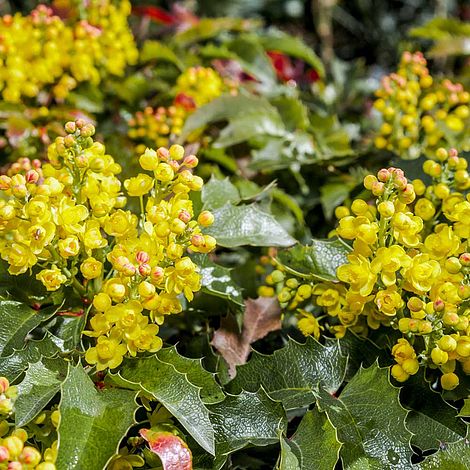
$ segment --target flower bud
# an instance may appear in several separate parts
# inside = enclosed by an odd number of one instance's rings
[[[377,182],[377,178],[373,175],[366,175],[363,182],[364,186],[367,190],[371,190],[374,183]]]
[[[395,212],[395,207],[392,201],[382,201],[378,206],[378,211],[380,215],[386,218],[389,218],[393,216]]]
[[[183,158],[184,154],[184,148],[180,145],[175,144],[170,147],[169,150],[170,157],[175,160],[179,160]]]
[[[443,335],[439,340],[437,344],[440,349],[447,352],[451,352],[455,350],[457,346],[457,342],[452,336],[448,335]]]
[[[387,182],[391,178],[391,174],[389,170],[387,169],[381,169],[377,174],[377,180],[383,183]]]
[[[413,375],[417,373],[419,369],[419,364],[418,360],[414,358],[409,358],[411,359],[406,359],[401,365],[401,366],[405,373],[410,374],[408,375]]]
[[[203,226],[203,227],[207,227],[213,224],[214,220],[214,217],[212,213],[208,211],[204,211],[199,214],[199,215],[197,220],[199,224]]]
[[[462,266],[467,267],[469,267],[470,265],[470,253],[465,252],[460,255],[459,260]]]
[[[445,268],[449,273],[453,274],[457,274],[461,270],[462,266],[458,258],[454,257],[449,257],[445,262]]]
[[[26,181],[27,183],[32,184],[36,183],[39,179],[39,175],[37,171],[35,170],[28,170],[25,175]]]
[[[191,220],[191,215],[186,209],[182,209],[178,214],[178,218],[183,222],[186,224]]]
[[[170,157],[170,154],[168,149],[164,147],[161,147],[157,149],[157,154],[160,160],[164,161],[168,161]]]
[[[373,183],[371,190],[373,195],[375,196],[379,196],[383,195],[385,189],[384,184],[385,183],[381,182],[377,181],[378,182]]]
[[[36,466],[41,460],[41,456],[40,452],[36,449],[32,447],[28,446],[25,446],[19,457],[20,462],[24,463],[27,465]]]
[[[194,155],[190,155],[186,157],[185,157],[182,164],[188,168],[194,168],[197,166],[199,162],[198,158]]]
[[[93,301],[93,305],[97,311],[102,312],[104,312],[111,307],[112,303],[111,299],[108,294],[104,293],[105,292],[101,292],[94,296]]]
[[[164,276],[164,269],[158,266],[155,266],[151,271],[151,277],[154,281],[158,282],[162,280]]]
[[[65,131],[69,134],[71,134],[75,133],[77,127],[75,122],[71,121],[70,121],[66,123],[64,127],[65,127]]]
[[[431,358],[433,362],[437,365],[441,365],[446,363],[448,360],[448,353],[444,351],[442,351],[439,347],[435,347],[431,352]]]
[[[23,441],[19,438],[15,436],[9,436],[3,440],[3,446],[6,447],[11,456],[15,457],[19,456],[23,449],[24,445]]]
[[[147,298],[150,297],[154,295],[156,291],[155,286],[149,282],[145,281],[144,281],[139,284],[138,288],[139,296],[140,294],[143,298]]]
[[[9,460],[10,456],[10,454],[8,450],[4,445],[0,446],[0,463],[6,462]]]
[[[399,382],[404,382],[409,378],[409,374],[404,371],[401,365],[397,364],[395,364],[391,369],[391,375]]]
[[[459,384],[459,379],[458,377],[455,373],[451,372],[449,373],[443,374],[440,379],[440,381],[441,385],[444,390],[452,390],[456,388]]]
[[[138,251],[136,255],[136,261],[140,264],[148,263],[150,261],[150,257],[148,253],[144,251]]]
[[[0,394],[4,394],[8,389],[10,386],[8,379],[4,377],[0,377]]]
[[[150,265],[145,263],[139,265],[138,270],[140,275],[144,277],[146,277],[150,275],[152,270]]]

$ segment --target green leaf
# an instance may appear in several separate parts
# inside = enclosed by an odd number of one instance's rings
[[[193,43],[206,40],[216,36],[226,31],[243,31],[251,29],[259,25],[259,22],[255,20],[249,20],[238,18],[223,17],[221,18],[202,18],[193,26],[177,34],[173,38],[175,44],[181,47],[185,47]]]
[[[341,445],[338,441],[336,435],[336,430],[330,422],[325,414],[319,412],[316,407],[311,411],[307,411],[299,425],[295,433],[288,441],[289,445],[296,456],[300,465],[298,470],[310,470],[314,461],[318,468],[323,470],[334,469],[339,457],[339,453]]]
[[[51,317],[56,311],[55,307],[37,311],[22,303],[8,300],[0,300],[0,316],[2,320],[0,323],[0,355],[4,356],[9,355],[16,349],[21,349],[24,347],[26,335],[35,328],[42,322]]]
[[[274,107],[264,98],[240,94],[235,96],[228,95],[224,95],[214,100],[198,109],[188,117],[183,127],[180,138],[182,142],[193,132],[213,122],[224,121],[230,121],[237,117],[243,117],[249,111],[250,115],[255,116],[263,116],[276,126],[283,126],[282,120],[276,108]],[[245,136],[242,140],[247,140],[249,136]],[[250,136],[255,134],[250,132]]]
[[[239,115],[230,119],[229,125],[222,129],[218,137],[214,143],[214,147],[227,147],[262,136],[267,136],[280,137],[285,135],[286,131],[283,123],[279,120],[278,116],[271,113],[258,113],[251,110],[247,110],[243,115]]]
[[[442,399],[440,394],[431,390],[429,385],[425,380],[424,373],[419,373],[409,379],[404,385],[401,392],[402,403],[406,408],[410,410],[406,420],[407,427],[414,435],[412,439],[412,443],[423,451],[433,449],[437,449],[443,444],[449,444],[460,440],[467,435],[467,428],[463,421],[457,417],[457,410]]]
[[[69,366],[68,376],[61,386],[62,396],[59,408],[61,417],[58,429],[59,443],[56,465],[58,470],[70,470],[80,468],[90,470],[102,470],[110,459],[117,451],[121,440],[135,422],[134,415],[138,406],[135,400],[136,392],[114,388],[98,391],[86,373],[81,365],[75,367]]]
[[[147,62],[152,60],[165,61],[170,62],[177,66],[181,71],[185,69],[184,65],[178,57],[170,47],[166,45],[159,41],[152,40],[148,40],[143,43],[142,49],[140,53],[140,62]]]
[[[15,405],[15,426],[22,427],[36,417],[59,391],[62,383],[65,380],[67,372],[67,363],[62,359],[46,359],[30,364],[23,380],[18,385],[18,396]]]
[[[10,356],[0,357],[0,376],[4,376],[11,382],[15,381],[28,367],[28,364],[39,361],[42,357],[50,358],[57,354],[61,349],[57,344],[57,343],[61,344],[57,338],[53,338],[52,335],[46,335],[43,339],[36,341],[34,340],[28,341],[24,349],[18,350],[14,350]]]
[[[275,71],[268,57],[260,43],[258,36],[248,35],[238,37],[229,43],[227,45],[228,49],[237,55],[238,61],[244,71],[258,80],[266,86],[274,86],[277,81]]]
[[[180,355],[175,346],[161,349],[157,354],[159,360],[171,365],[179,372],[186,375],[189,382],[200,388],[200,393],[202,401],[206,404],[217,403],[224,399],[225,396],[216,381],[213,374],[204,369],[202,365],[202,359],[192,359]]]
[[[464,404],[460,410],[458,416],[465,417],[470,417],[470,399],[468,398],[466,399],[464,399]]]
[[[347,256],[352,249],[345,243],[338,239],[328,239],[326,240],[312,240],[312,244],[307,246],[299,244],[288,250],[279,252],[277,258],[278,262],[289,270],[303,277],[329,281],[333,281],[337,280],[336,273],[337,268],[347,262]]]
[[[285,433],[287,425],[286,416],[281,404],[274,401],[261,389],[253,393],[245,391],[236,396],[228,395],[223,402],[209,406],[211,420],[217,439],[216,447],[217,455],[217,462],[223,462],[228,454],[244,447],[249,444],[257,446],[264,446],[277,443],[281,434]]]
[[[423,462],[415,467],[420,470],[468,470],[468,465],[470,461],[470,443],[466,438],[456,443],[450,444],[429,457]]]
[[[279,463],[276,469],[281,470],[301,470],[299,462],[296,456],[292,450],[289,444],[287,439],[281,438],[280,442],[281,448],[279,459]]]
[[[80,344],[83,329],[84,329],[86,321],[86,315],[84,314],[80,316],[58,316],[55,320],[54,324],[47,328],[56,338],[61,339],[61,348],[62,352],[67,352],[76,349]]]
[[[305,344],[301,344],[291,339],[285,347],[274,352],[274,354],[269,356],[254,352],[251,358],[247,364],[237,367],[237,376],[226,386],[229,392],[238,393],[242,390],[256,391],[261,385],[274,400],[280,400],[287,410],[306,407],[315,401],[315,391],[320,384],[330,393],[336,392],[343,382],[347,359],[341,352],[340,346],[336,340],[327,340],[326,344],[322,345],[309,336]]]
[[[123,365],[118,375],[113,377],[120,385],[129,386],[134,389],[142,389],[149,393],[165,407],[185,428],[192,437],[209,453],[214,454],[215,445],[214,440],[214,434],[209,417],[209,413],[200,396],[200,387],[191,383],[186,373],[181,373],[174,366],[160,360],[157,356],[126,360]]]
[[[309,124],[308,115],[308,110],[301,100],[295,97],[282,96],[272,99],[272,102],[279,112],[287,129],[290,131],[301,130],[306,130]]]
[[[246,245],[257,246],[269,246],[286,247],[294,244],[296,242],[275,219],[269,214],[260,210],[256,204],[236,206],[228,204],[213,211],[215,223],[205,231],[216,238],[218,245],[225,247],[234,247]]]
[[[325,73],[323,65],[320,59],[311,48],[304,43],[301,38],[290,35],[278,30],[273,29],[269,33],[261,38],[261,42],[266,50],[281,52],[287,55],[298,58],[310,65],[323,77]]]
[[[366,369],[360,369],[337,398],[320,387],[318,391],[318,405],[326,414],[337,431],[338,440],[342,443],[341,454],[343,465],[345,469],[359,459],[365,457],[379,460],[383,467],[409,468],[412,453],[410,442],[412,435],[405,426],[407,412],[401,405],[399,401],[399,389],[391,385],[388,376],[388,369],[381,369],[376,364]]]
[[[320,199],[325,216],[328,219],[332,219],[335,208],[344,202],[348,197],[351,191],[355,186],[355,182],[337,181],[330,181],[320,187]]]
[[[233,280],[231,273],[232,269],[224,267],[212,262],[208,256],[204,254],[195,254],[191,256],[200,269],[201,282],[202,290],[210,294],[227,300],[241,307],[244,306],[242,291],[241,287]]]
[[[240,195],[238,190],[230,181],[228,177],[222,180],[216,178],[213,174],[211,178],[203,187],[201,195],[204,210],[212,210],[223,206],[228,203],[236,204],[240,202]]]

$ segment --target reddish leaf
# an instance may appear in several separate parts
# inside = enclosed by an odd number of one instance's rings
[[[264,337],[269,333],[281,329],[281,324],[280,309],[276,298],[264,297],[259,297],[257,300],[249,299],[245,302],[246,307],[244,316],[242,332],[240,332],[233,316],[228,316],[222,320],[220,328],[215,332],[211,343],[223,356],[229,366],[229,372],[232,377],[235,375],[235,366],[240,365],[245,363],[251,350],[251,344]]]
[[[163,466],[163,470],[192,470],[192,455],[190,450],[186,444],[181,438],[170,432],[166,431],[155,431],[151,429],[141,429],[140,434],[149,444],[150,449],[160,458]]]

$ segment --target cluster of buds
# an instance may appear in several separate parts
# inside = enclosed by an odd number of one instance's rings
[[[24,98],[34,98],[44,91],[51,92],[56,99],[63,100],[79,83],[88,82],[96,84],[109,75],[122,75],[127,65],[136,62],[138,53],[127,20],[131,7],[127,0],[114,4],[111,0],[101,1],[92,0],[87,6],[85,19],[66,21],[55,15],[49,6],[39,5],[29,16],[15,15],[5,15],[0,20],[0,34],[2,38],[0,49],[0,86],[4,100],[17,104]]]
[[[181,134],[182,128],[190,110],[182,105],[176,104],[169,107],[158,107],[156,110],[151,107],[147,107],[142,111],[138,111],[128,122],[129,126],[128,135],[133,141],[142,142],[136,146],[136,152],[140,154],[144,152],[146,146],[154,147],[166,147]]]
[[[456,150],[439,148],[432,159],[423,163],[423,171],[432,178],[428,186],[420,178],[409,182],[400,168],[381,169],[376,175],[365,176],[364,185],[371,193],[375,200],[373,205],[362,199],[355,199],[350,207],[340,206],[334,211],[340,223],[332,234],[353,242],[348,261],[337,269],[338,282],[319,282],[312,276],[297,274],[281,267],[268,275],[266,280],[284,308],[297,311],[301,331],[318,337],[323,327],[341,338],[349,328],[358,334],[367,335],[370,330],[389,328],[400,331],[403,335],[391,351],[395,364],[391,370],[393,377],[402,383],[422,367],[438,371],[442,389],[450,390],[458,386],[461,374],[470,374],[470,311],[466,303],[470,297],[470,254],[467,250],[470,233],[470,197],[460,192],[470,186],[466,160],[459,157]]]
[[[375,109],[382,115],[383,121],[375,141],[376,148],[386,149],[394,152],[404,159],[412,159],[417,158],[423,154],[432,159],[438,147],[447,147],[457,142],[463,150],[468,150],[468,127],[470,116],[469,108],[470,94],[458,83],[452,83],[449,79],[436,80],[431,76],[426,65],[426,60],[420,52],[415,53],[405,52],[402,57],[398,71],[383,78],[381,87],[376,93],[377,99],[374,104]]]
[[[163,345],[157,333],[165,315],[182,312],[180,294],[190,301],[200,288],[198,266],[188,257],[188,250],[205,254],[215,249],[215,239],[200,229],[211,225],[214,219],[211,213],[203,210],[196,219],[189,193],[202,190],[203,180],[192,172],[199,162],[195,155],[186,155],[182,146],[174,145],[169,149],[162,147],[156,151],[148,149],[140,156],[139,162],[144,172],[125,180],[123,186],[128,196],[137,198],[140,205],[140,216],[126,209],[127,200],[118,176],[122,168],[107,152],[101,143],[93,141],[94,125],[81,120],[65,124],[66,136],[57,138],[48,151],[49,163],[36,167],[26,160],[18,162],[10,172],[11,176],[3,175],[0,180],[0,189],[5,195],[0,204],[0,255],[9,265],[10,274],[17,275],[37,266],[42,267],[35,276],[49,292],[69,286],[81,297],[93,302],[94,309],[87,335],[97,338],[96,344],[87,351],[86,359],[100,369],[117,367],[127,352],[133,355],[143,351],[155,351]],[[106,260],[112,268],[107,272]]]

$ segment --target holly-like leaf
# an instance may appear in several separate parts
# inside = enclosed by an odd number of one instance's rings
[[[221,320],[221,325],[219,329],[215,331],[213,339],[211,344],[220,352],[228,364],[231,376],[235,375],[235,365],[245,364],[251,349],[251,344],[264,337],[269,333],[281,329],[281,314],[278,302],[275,298],[260,297],[256,300],[248,299],[245,304],[246,306],[244,315],[242,332],[240,332],[237,324],[233,316],[229,316]]]
[[[30,364],[23,380],[18,385],[18,396],[15,405],[15,423],[17,427],[22,427],[34,418],[50,401],[59,391],[60,387],[66,376],[67,372],[67,363],[62,359],[59,358],[55,359],[46,359]]]
[[[420,372],[409,379],[404,385],[401,391],[402,403],[406,408],[410,410],[406,420],[407,427],[414,435],[412,439],[412,443],[423,451],[433,449],[437,449],[442,445],[446,445],[460,440],[467,435],[467,428],[463,421],[457,416],[457,410],[444,401],[439,393],[432,391],[425,379],[424,374]]]
[[[125,361],[118,375],[113,376],[113,380],[122,385],[138,390],[143,390],[150,394],[164,406],[184,427],[200,446],[210,453],[214,454],[215,445],[213,428],[209,419],[209,413],[200,396],[200,387],[191,383],[186,374],[180,372],[172,365],[162,361],[156,356],[136,359],[129,359]],[[177,362],[180,368],[180,359]]]
[[[244,305],[241,287],[233,280],[231,273],[232,269],[224,267],[212,262],[206,254],[194,254],[192,257],[200,269],[201,283],[202,290],[210,294],[227,300],[235,304],[240,307]]]
[[[292,450],[287,439],[281,438],[280,442],[281,448],[278,465],[275,469],[284,470],[301,470],[300,464],[296,456]]]
[[[141,62],[147,62],[152,60],[165,61],[172,63],[177,66],[180,70],[184,70],[184,65],[172,49],[168,46],[159,41],[152,40],[148,40],[143,43],[139,58]]]
[[[282,120],[276,108],[269,103],[266,99],[253,96],[248,96],[240,94],[235,96],[225,95],[215,99],[206,105],[201,107],[188,117],[183,127],[180,138],[182,142],[193,132],[213,122],[225,121],[229,122],[236,118],[241,118],[246,114],[248,109],[252,120],[252,129],[247,129],[248,133],[239,137],[244,141],[257,134],[253,129],[256,124],[258,118],[262,116],[265,121],[270,121],[275,128],[283,127]],[[228,141],[228,135],[223,138],[227,140],[226,145]],[[242,120],[238,125],[239,128],[243,122]],[[234,137],[230,139],[234,144]]]
[[[286,416],[281,404],[274,401],[261,389],[254,393],[244,391],[237,396],[228,395],[223,402],[209,406],[211,419],[217,439],[216,448],[216,468],[220,468],[228,454],[244,447],[249,444],[257,446],[264,446],[277,443],[281,434],[285,433],[287,424]]]
[[[102,470],[110,459],[117,451],[120,441],[135,422],[134,415],[138,406],[135,400],[136,393],[129,390],[123,390],[115,388],[98,391],[80,364],[78,367],[69,366],[68,376],[61,386],[62,396],[59,408],[61,417],[58,429],[59,443],[56,465],[58,469],[65,470],[81,468],[89,470]]]
[[[159,360],[171,365],[179,372],[186,375],[188,380],[194,385],[200,388],[200,393],[202,401],[206,404],[216,403],[224,399],[225,396],[216,381],[213,374],[203,368],[201,359],[192,359],[180,355],[175,346],[161,349],[157,354]]]
[[[273,399],[281,401],[287,410],[305,407],[316,401],[315,392],[320,385],[326,389],[328,393],[335,393],[342,384],[346,369],[347,359],[342,353],[337,340],[328,340],[324,346],[309,336],[305,344],[301,344],[291,339],[286,346],[269,356],[254,352],[251,359],[248,363],[237,368],[237,375],[228,385],[228,392],[237,393],[242,390],[256,391],[261,385]]]
[[[228,203],[236,204],[240,202],[240,195],[238,189],[230,181],[228,177],[224,179],[218,179],[213,175],[210,180],[203,186],[201,197],[203,204],[203,209],[208,210],[212,210],[223,206]]]
[[[311,470],[313,462],[319,468],[326,470],[333,470],[339,458],[339,453],[341,445],[338,441],[336,435],[336,430],[330,422],[325,414],[320,412],[315,408],[305,414],[294,435],[287,441],[299,464],[299,470]]]
[[[51,317],[55,312],[57,308],[47,309],[37,311],[22,303],[3,299],[0,303],[0,316],[2,320],[0,323],[0,355],[4,356],[12,354],[15,349],[20,349],[24,348],[26,335],[41,323]]]
[[[467,438],[458,442],[444,446],[436,453],[427,458],[425,461],[416,466],[416,470],[468,470],[470,459],[470,443]]]
[[[210,234],[216,238],[219,245],[225,247],[234,247],[246,245],[257,246],[269,246],[286,247],[294,244],[296,242],[275,219],[269,214],[260,210],[256,204],[235,206],[227,204],[213,211],[215,221],[213,225],[206,229],[206,233]]]
[[[190,450],[184,441],[179,437],[171,432],[148,429],[141,429],[140,434],[148,443],[151,451],[158,455],[163,466],[163,470],[192,470],[192,455]]]
[[[327,240],[312,240],[311,245],[306,246],[299,244],[288,250],[282,251],[278,253],[278,261],[289,270],[306,278],[311,278],[328,281],[333,281],[337,280],[336,273],[337,268],[347,262],[347,256],[352,249],[345,243],[338,239],[329,239]]]
[[[61,350],[57,343],[57,338],[53,338],[53,336],[48,334],[43,339],[36,341],[34,340],[28,341],[24,349],[18,350],[14,350],[10,356],[0,357],[0,376],[4,376],[11,382],[15,381],[28,367],[28,364],[39,361],[42,357],[50,358],[56,355]]]
[[[342,443],[341,454],[342,461],[345,468],[361,458],[370,458],[379,460],[383,467],[410,468],[412,452],[410,442],[412,435],[406,427],[405,423],[407,412],[401,405],[399,401],[399,389],[391,385],[388,376],[388,369],[381,369],[376,364],[366,369],[360,369],[337,398],[320,387],[317,392],[319,409],[325,412],[333,425],[337,430],[338,440]]]

